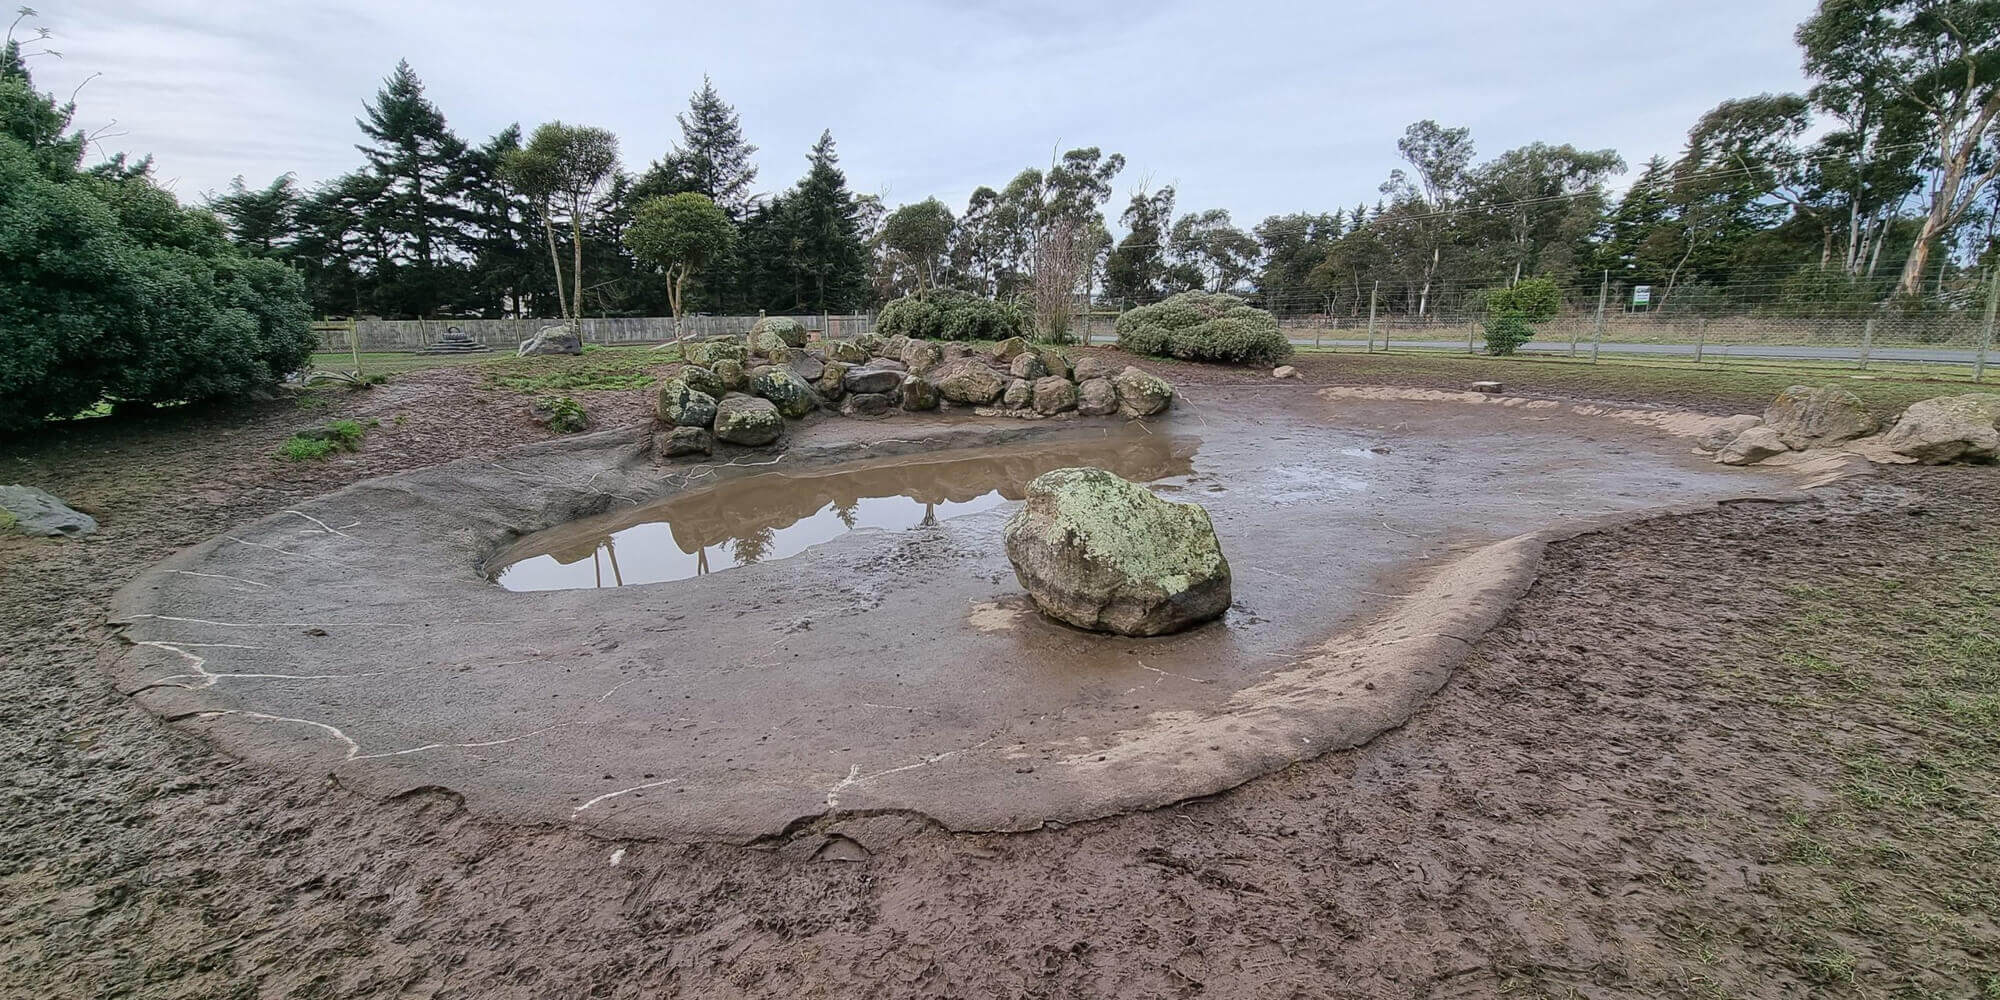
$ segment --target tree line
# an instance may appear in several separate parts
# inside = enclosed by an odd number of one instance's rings
[[[1274,311],[1357,314],[1369,307],[1420,316],[1477,307],[1488,290],[1546,278],[1574,302],[1592,302],[1602,286],[1652,285],[1654,307],[1950,305],[1994,258],[2000,206],[2000,3],[1993,0],[1825,0],[1796,32],[1810,85],[1804,94],[1765,94],[1724,101],[1692,124],[1679,155],[1646,160],[1622,195],[1610,186],[1629,166],[1616,151],[1534,141],[1480,161],[1469,130],[1421,120],[1395,143],[1403,165],[1353,207],[1270,216],[1244,229],[1223,208],[1183,209],[1173,186],[1133,190],[1112,225],[1106,210],[1126,159],[1090,146],[1067,151],[997,187],[979,186],[958,212],[934,197],[893,209],[849,189],[828,133],[808,152],[806,174],[786,190],[762,194],[738,116],[708,81],[691,98],[673,148],[636,173],[621,165],[616,137],[599,129],[552,122],[525,136],[517,126],[475,145],[456,137],[407,64],[399,65],[360,118],[362,167],[306,193],[288,175],[258,189],[238,183],[209,201],[245,250],[296,264],[320,313],[396,316],[632,314],[856,311],[905,295],[950,290],[1019,303],[1045,332],[1059,333],[1078,308],[1147,304],[1184,290],[1239,293]],[[686,198],[675,212],[649,202],[690,193],[719,208],[720,223]]]

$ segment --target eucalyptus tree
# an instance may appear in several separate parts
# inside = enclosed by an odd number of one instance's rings
[[[618,144],[615,136],[605,129],[554,122],[538,126],[524,147],[507,152],[502,162],[502,176],[537,204],[557,281],[559,299],[568,320],[581,324],[583,291],[583,232],[603,206],[618,163]],[[562,289],[562,269],[555,236],[557,218],[567,221],[572,244],[571,290],[565,298]]]

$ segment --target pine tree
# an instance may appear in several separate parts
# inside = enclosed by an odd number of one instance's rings
[[[302,198],[295,187],[295,174],[285,173],[264,188],[253,190],[247,187],[241,174],[234,178],[226,195],[208,197],[207,206],[225,221],[233,241],[252,256],[278,258],[284,256],[297,236],[297,216]]]
[[[462,193],[457,184],[468,149],[448,128],[441,112],[424,95],[422,83],[406,61],[401,61],[356,124],[371,142],[356,146],[368,162],[368,169],[383,181],[383,198],[366,210],[391,243],[386,260],[390,272],[375,276],[384,284],[382,302],[386,312],[424,316],[433,313],[446,294],[439,269],[462,239],[455,202]],[[414,272],[406,276],[397,272],[407,268]]]
[[[750,160],[758,148],[744,141],[738,115],[732,107],[721,99],[711,80],[705,74],[703,88],[691,96],[689,111],[675,116],[684,138],[674,149],[674,158],[687,185],[686,190],[705,195],[736,219],[741,220],[747,213],[757,168]]]
[[[772,231],[746,241],[751,246],[778,254],[791,301],[786,308],[825,312],[848,312],[863,306],[869,298],[869,261],[861,234],[859,208],[838,165],[831,131],[824,132],[810,153],[808,174],[758,221]]]

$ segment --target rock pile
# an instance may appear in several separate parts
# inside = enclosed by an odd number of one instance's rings
[[[821,408],[860,418],[957,406],[972,407],[981,413],[1034,419],[1066,414],[1147,417],[1170,408],[1175,394],[1170,382],[1134,367],[1116,365],[1092,355],[1072,366],[1064,354],[1014,338],[996,342],[943,342],[868,334],[851,341],[807,342],[802,325],[785,317],[760,318],[747,337],[713,336],[683,345],[687,366],[658,390],[655,452],[662,457],[709,454],[717,441],[750,446],[769,445],[781,436],[786,418],[799,419]]]
[[[2000,393],[1976,393],[1932,398],[1914,403],[1885,426],[1855,394],[1838,388],[1794,386],[1783,391],[1761,417],[1745,414],[1720,423],[1697,444],[1716,453],[1717,463],[1748,466],[1788,452],[1824,448],[1847,448],[1879,461],[1919,462],[1937,464],[1959,461],[1984,462],[2000,459]]]

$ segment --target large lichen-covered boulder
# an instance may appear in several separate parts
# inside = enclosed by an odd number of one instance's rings
[[[899,360],[910,339],[907,335],[897,335],[885,338],[873,352],[876,356],[890,358]]]
[[[1080,628],[1132,636],[1153,636],[1179,631],[1221,615],[1231,601],[1231,573],[1207,512],[1198,505],[1174,503],[1100,468],[1065,468],[1040,475],[1027,486],[1025,506],[1006,523],[1005,544],[1018,580],[1045,614]]]
[[[1044,349],[1038,352],[1038,356],[1048,375],[1056,376],[1069,379],[1072,373],[1072,367],[1068,359],[1059,351],[1051,349]]]
[[[1854,393],[1833,387],[1792,386],[1782,391],[1765,413],[1764,421],[1790,449],[1800,450],[1837,443],[1869,435],[1879,426],[1875,417]]]
[[[929,376],[942,398],[958,404],[987,405],[999,398],[1006,388],[1006,380],[978,359],[964,358],[947,362],[932,372]]]
[[[904,377],[900,387],[902,408],[907,411],[915,412],[933,410],[939,406],[939,396],[936,386],[923,376],[911,374]]]
[[[771,402],[783,416],[799,419],[818,407],[820,401],[807,382],[788,369],[772,367],[758,370],[752,379],[752,390],[755,395]]]
[[[731,394],[719,402],[714,423],[714,436],[720,440],[740,445],[757,446],[766,445],[776,441],[783,431],[784,419],[774,404],[767,399],[741,394]]]
[[[945,361],[944,349],[937,343],[911,338],[904,347],[900,359],[909,372],[919,374],[928,372]]]
[[[1163,411],[1170,406],[1174,395],[1172,387],[1166,380],[1130,365],[1111,379],[1118,401],[1120,411],[1130,416],[1147,416]]]
[[[1720,449],[1714,461],[1724,464],[1737,466],[1754,464],[1791,450],[1772,427],[1758,426],[1744,431]]]
[[[582,353],[582,340],[579,332],[568,323],[544,327],[533,336],[520,344],[516,356],[545,355],[577,355]]]
[[[2000,393],[1974,393],[1928,399],[1911,404],[1891,430],[1883,436],[1882,443],[1890,450],[1928,464],[1941,464],[1956,461],[1990,461],[2000,457]]]
[[[1089,416],[1107,415],[1116,411],[1118,404],[1118,396],[1111,379],[1101,377],[1087,380],[1079,383],[1077,409],[1079,413]]]
[[[659,390],[656,411],[658,418],[665,423],[679,426],[706,427],[714,422],[718,405],[715,397],[707,392],[693,388],[687,380],[677,377],[666,381]]]
[[[1076,409],[1078,401],[1078,392],[1076,386],[1065,378],[1055,375],[1050,375],[1033,382],[1032,406],[1036,413],[1051,415]]]
[[[1019,355],[1012,359],[1009,368],[1010,374],[1015,378],[1032,382],[1049,374],[1048,368],[1037,354],[1031,352]]]
[[[870,357],[882,355],[886,338],[880,334],[869,333],[858,336],[854,339],[853,343]]]
[[[38,488],[20,485],[0,486],[0,534],[21,534],[39,537],[77,537],[94,532],[99,527],[94,518],[70,507],[57,497]]]
[[[750,350],[755,353],[768,354],[773,348],[803,348],[807,341],[807,330],[799,320],[789,317],[777,317],[765,316],[758,319],[752,326],[746,338]]]
[[[715,369],[721,362],[730,361],[740,366],[747,362],[749,354],[746,346],[743,342],[732,337],[691,342],[683,346],[683,357],[688,363]]]

